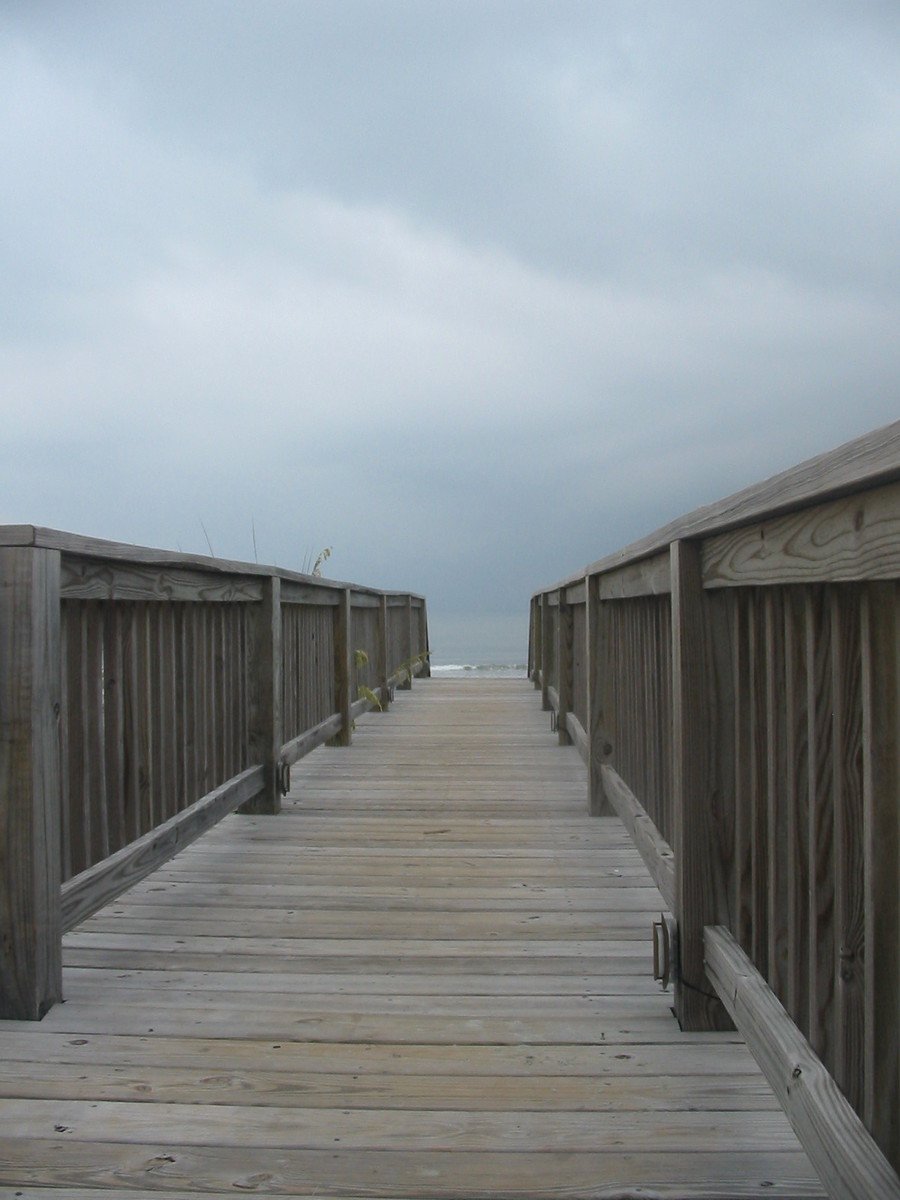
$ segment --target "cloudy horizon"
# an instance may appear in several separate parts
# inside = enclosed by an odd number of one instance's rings
[[[202,554],[252,560],[267,562],[298,569],[328,545],[334,577],[426,593],[437,626],[480,613],[497,622],[523,620],[531,591],[693,509],[897,418],[899,233],[897,229],[900,9],[895,3],[791,0],[571,3],[382,0],[116,3],[0,3],[3,273],[0,355],[4,385],[0,523],[29,523]]]

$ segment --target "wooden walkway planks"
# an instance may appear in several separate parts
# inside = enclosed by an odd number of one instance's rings
[[[294,768],[294,787],[281,817],[234,816],[65,938],[65,1002],[37,1025],[0,1022],[0,1195],[30,1200],[251,1194],[350,1197],[611,1197],[638,1187],[645,1196],[821,1196],[822,1189],[746,1050],[729,1034],[681,1034],[650,972],[649,923],[662,903],[619,822],[587,818],[584,771],[574,750],[560,748],[526,681],[427,681],[360,723],[350,750],[321,749]]]

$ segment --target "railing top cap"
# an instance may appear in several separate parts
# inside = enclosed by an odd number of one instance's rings
[[[185,553],[99,539],[32,525],[0,525],[0,547],[32,547],[57,550],[81,558],[108,560],[148,567],[193,569],[220,574],[261,577],[276,576],[283,580],[331,590],[349,589],[355,592],[380,596],[407,596],[419,600],[424,598],[417,593],[379,589],[363,585],[305,574],[280,567]]]
[[[580,571],[536,591],[535,596],[577,583],[587,575],[601,574],[660,552],[674,541],[725,532],[743,525],[781,515],[900,479],[900,420],[795,466],[712,504],[700,507],[621,549],[588,565]]]

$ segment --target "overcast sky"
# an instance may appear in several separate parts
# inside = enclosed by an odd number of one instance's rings
[[[530,592],[682,513],[898,417],[900,8],[895,0],[591,0],[377,0],[129,0],[0,0],[0,518],[205,554],[204,522],[216,554],[252,560],[254,521],[260,561],[296,567],[327,544],[335,577],[426,592],[434,614],[524,612]]]

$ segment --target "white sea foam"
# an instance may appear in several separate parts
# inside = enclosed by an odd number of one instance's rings
[[[524,677],[527,668],[524,664],[508,663],[468,664],[462,663],[432,663],[431,668],[432,675],[448,678],[460,677],[501,678],[509,678]]]

